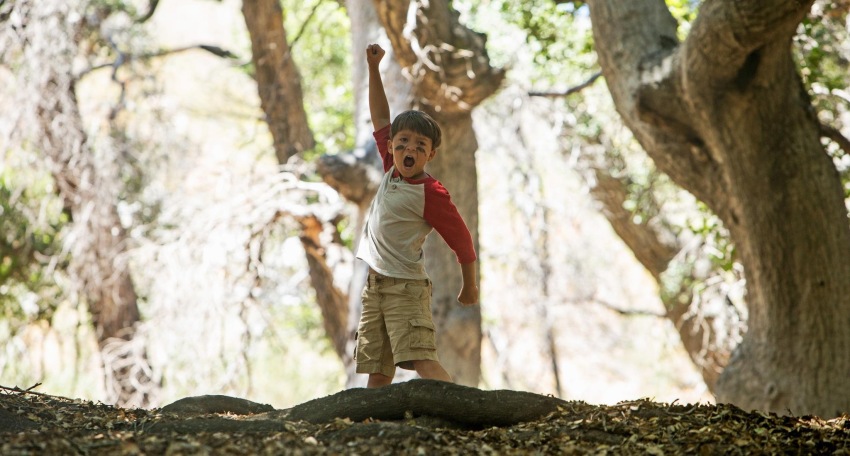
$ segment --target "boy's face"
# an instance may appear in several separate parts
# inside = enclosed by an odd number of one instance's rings
[[[395,167],[403,177],[411,179],[420,179],[426,176],[424,171],[425,165],[434,158],[436,154],[436,150],[432,148],[432,141],[429,137],[422,135],[410,130],[401,130],[395,134],[395,136],[388,141],[389,148],[392,152]]]

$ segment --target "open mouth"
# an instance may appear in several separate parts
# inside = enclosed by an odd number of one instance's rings
[[[403,160],[403,165],[406,167],[410,167],[414,166],[415,162],[414,158],[410,156],[406,156]]]

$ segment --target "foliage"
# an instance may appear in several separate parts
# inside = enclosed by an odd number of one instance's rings
[[[37,319],[49,319],[52,312],[51,299],[32,299],[27,297],[40,296],[44,298],[53,297],[56,292],[54,278],[51,273],[57,266],[61,267],[61,248],[58,235],[68,221],[67,214],[62,212],[61,204],[51,194],[51,183],[49,179],[34,173],[18,172],[12,173],[10,169],[0,168],[0,255],[0,306],[6,319],[20,323]]]
[[[847,46],[850,41],[850,30],[845,25],[849,5],[842,5],[836,2],[819,2],[813,9],[813,13],[804,19],[794,40],[794,55],[806,90],[812,97],[812,102],[821,122],[838,131],[843,131],[847,126],[847,114],[850,110],[850,93],[847,89],[850,84],[850,75],[847,70],[850,63],[850,50]],[[826,150],[832,157],[841,175],[845,190],[845,198],[850,199],[850,157],[845,147],[841,147],[833,141],[824,140]]]
[[[42,316],[49,320],[48,309],[55,306],[56,297],[63,292],[56,286],[53,275],[63,270],[67,262],[61,246],[63,229],[70,226],[69,215],[59,199],[52,177],[38,156],[39,150],[30,150],[31,138],[20,138],[7,145],[3,166],[0,170],[0,195],[2,207],[3,250],[0,278],[5,285],[15,284],[0,291],[0,301],[14,301],[21,296],[11,296],[6,290],[15,289],[41,296],[38,301]],[[139,218],[134,222],[150,222],[158,211],[155,203],[151,205],[141,204],[139,196],[145,189],[148,180],[143,151],[149,149],[131,137],[124,128],[121,113],[128,107],[124,98],[126,85],[137,76],[138,65],[126,63],[144,40],[140,27],[134,27],[128,18],[137,14],[134,4],[123,0],[94,0],[82,3],[86,9],[77,31],[81,46],[86,52],[79,62],[89,68],[102,67],[114,69],[112,83],[120,89],[120,98],[114,101],[107,122],[93,124],[104,125],[103,131],[95,130],[87,132],[93,153],[104,158],[108,165],[117,167],[122,181],[117,197],[124,214]],[[8,57],[3,63],[23,79],[28,77],[16,62],[25,56],[10,45]],[[95,73],[84,71],[72,80],[76,90],[81,81]],[[127,71],[118,72],[122,68],[131,68]],[[122,65],[110,66],[119,61]]]
[[[354,102],[351,80],[350,24],[345,10],[339,2],[331,0],[284,0],[285,26],[294,58],[301,73],[304,102],[311,128],[317,140],[317,148],[304,156],[309,160],[326,153],[333,154],[353,148],[354,141],[353,108]]]
[[[690,23],[695,19],[699,4],[701,0],[666,0],[666,3],[672,15],[679,22],[679,39],[684,39],[687,35],[690,28]]]
[[[625,192],[623,206],[631,215],[631,224],[653,228],[661,238],[674,238],[683,250],[660,276],[659,290],[661,301],[671,305],[682,300],[709,303],[719,294],[726,298],[740,285],[740,268],[736,266],[735,251],[728,232],[713,213],[657,170],[651,160],[641,151],[631,135],[621,124],[599,82],[584,84],[590,71],[597,71],[585,6],[572,2],[542,2],[528,11],[523,3],[500,2],[503,20],[521,29],[532,49],[538,49],[534,63],[537,84],[551,86],[548,91],[540,87],[539,92],[552,98],[553,121],[562,131],[561,139],[566,157],[579,155],[579,167],[589,166],[619,180]],[[679,24],[680,37],[684,40],[697,13],[699,2],[688,0],[671,0],[666,3]],[[551,42],[562,42],[560,49],[568,51],[553,54]],[[590,172],[589,183],[595,179]],[[571,95],[557,97],[565,92]]]
[[[502,31],[498,34],[488,33],[488,52],[495,66],[506,65],[515,70],[522,68],[532,85],[542,85],[550,87],[554,85],[576,84],[588,77],[590,72],[596,69],[592,38],[585,6],[577,6],[570,2],[560,4],[551,0],[531,3],[517,0],[494,0],[490,2],[454,2],[457,8],[470,16],[470,26],[483,32]],[[507,40],[499,40],[500,36],[510,35]],[[513,34],[519,35],[519,40],[513,40]],[[492,11],[499,11],[499,16],[493,16]],[[520,47],[523,41],[527,46]],[[513,32],[504,33],[505,29]]]
[[[848,30],[844,23],[842,15],[836,17],[821,10],[816,10],[813,14],[806,16],[802,22],[795,38],[794,54],[801,71],[805,85],[810,88],[815,85],[820,85],[828,91],[847,88],[848,77],[847,68],[850,55],[844,45],[848,42]]]

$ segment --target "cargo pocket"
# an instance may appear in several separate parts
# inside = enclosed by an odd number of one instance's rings
[[[434,324],[430,321],[423,319],[415,319],[410,321],[411,329],[410,347],[414,349],[428,349],[432,350],[436,349],[436,340]]]

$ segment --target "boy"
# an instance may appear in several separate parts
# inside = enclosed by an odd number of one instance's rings
[[[356,372],[369,374],[367,386],[373,388],[391,384],[396,366],[417,372],[421,377],[451,382],[451,378],[437,359],[435,330],[430,309],[431,283],[425,271],[422,245],[431,230],[435,228],[455,253],[461,266],[463,285],[457,300],[464,305],[475,305],[478,299],[475,266],[476,257],[470,233],[444,187],[424,171],[425,165],[434,158],[441,141],[441,129],[431,117],[421,111],[407,111],[399,115],[390,124],[390,112],[378,66],[386,52],[378,45],[372,43],[366,50],[369,73],[369,102],[374,134],[384,166],[385,173],[369,210],[369,215],[357,256],[370,266],[368,281],[362,294],[363,309],[357,335]]]

